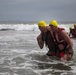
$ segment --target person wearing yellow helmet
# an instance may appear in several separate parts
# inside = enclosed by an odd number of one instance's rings
[[[46,32],[46,22],[42,20],[43,21],[39,21],[38,24],[38,26],[41,32]]]
[[[50,23],[51,26],[58,27],[58,24],[56,20],[52,20]]]
[[[74,35],[73,35],[75,39],[76,37],[76,24],[74,24]]]
[[[74,28],[76,29],[76,24],[74,24]]]
[[[74,24],[74,28],[70,27],[69,29],[70,31],[69,32],[69,36],[72,38],[76,38],[76,24]]]
[[[49,56],[55,56],[61,59],[62,60],[67,60],[68,61],[72,58],[73,54],[73,48],[72,50],[73,45],[71,40],[68,34],[67,33],[64,29],[65,28],[59,28],[58,23],[56,20],[52,20],[49,25],[48,27],[44,21],[40,21],[38,24],[38,26],[41,32],[39,36],[37,37],[37,41],[40,48],[42,49],[44,46],[44,42],[46,46],[47,46],[49,50],[47,54]]]
[[[57,47],[56,52],[58,53],[54,53],[62,60],[67,60],[67,61],[71,59],[73,55],[73,44],[69,36],[65,30],[64,28],[60,28],[58,25],[58,22],[56,20],[52,20],[49,25],[51,30],[53,31],[52,36],[53,34],[53,39],[56,45],[56,49]]]
[[[38,22],[38,26],[42,27],[46,27],[46,22],[42,20],[43,21]]]
[[[55,52],[54,49],[55,51],[54,47],[55,49],[54,44],[55,46],[51,33],[49,33],[53,31],[49,30],[50,28],[50,26],[47,26],[45,22],[46,21],[39,21],[38,24],[39,29],[41,32],[37,37],[37,42],[40,48],[42,49],[44,47],[44,43],[47,48],[48,46],[49,51],[47,53],[48,56],[50,56],[54,55]]]
[[[46,22],[42,20],[43,21],[39,21],[38,23],[38,27],[41,32],[37,37],[37,41],[40,48],[42,49],[44,45],[44,41],[42,39],[42,35],[46,33],[47,32],[46,27]]]
[[[69,35],[70,37],[74,37],[74,28],[70,27],[69,28],[70,32],[69,30]]]
[[[49,26],[51,27],[52,31],[54,31],[58,29],[58,22],[56,20],[52,20],[52,22],[51,20]]]
[[[70,27],[69,26],[69,30],[72,30],[74,28]]]

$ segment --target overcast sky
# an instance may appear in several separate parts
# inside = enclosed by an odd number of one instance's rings
[[[58,21],[76,21],[76,0],[0,0],[0,21],[37,21],[41,20],[50,21],[50,20],[55,19]]]

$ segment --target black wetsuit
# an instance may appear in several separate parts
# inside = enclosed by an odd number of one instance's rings
[[[58,49],[56,45],[50,32],[49,31],[45,34],[42,34],[42,40],[45,41],[46,46],[48,47],[49,51],[48,50],[49,54],[48,52],[47,55],[52,56],[52,54],[57,53],[57,49]]]

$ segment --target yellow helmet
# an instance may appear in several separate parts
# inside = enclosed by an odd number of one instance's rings
[[[38,24],[38,26],[45,27],[46,27],[46,22],[44,21],[39,21]]]
[[[50,25],[55,26],[56,26],[57,28],[58,24],[56,20],[52,20],[50,23]]]
[[[72,27],[69,27],[69,30],[72,30]]]
[[[74,27],[76,27],[76,24],[74,24]]]

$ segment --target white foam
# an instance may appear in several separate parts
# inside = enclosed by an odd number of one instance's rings
[[[39,31],[38,26],[37,24],[0,24],[0,31],[2,29],[6,29],[19,30],[26,30]],[[61,27],[65,28],[66,31],[69,31],[69,27],[74,25],[72,24],[59,24],[59,27]]]

